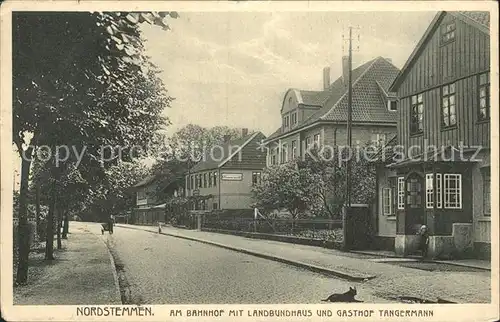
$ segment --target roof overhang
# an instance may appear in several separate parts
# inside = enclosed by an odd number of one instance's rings
[[[301,127],[295,129],[291,131],[286,133],[282,133],[282,134],[273,138],[264,140],[261,144],[266,145],[273,142],[290,136],[319,125],[332,124],[346,125],[348,121],[328,120],[318,120],[308,125]],[[390,125],[397,126],[397,121],[391,122],[357,122],[353,121],[352,125],[355,126],[371,125],[386,126],[392,126]]]
[[[446,147],[445,149],[432,153],[422,154],[410,159],[409,158],[399,161],[394,162],[386,166],[389,168],[400,168],[404,167],[417,165],[431,163],[471,163],[480,161],[475,158],[479,150],[476,148],[463,148],[459,149],[455,147]]]

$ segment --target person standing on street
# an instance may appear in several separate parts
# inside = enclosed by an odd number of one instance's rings
[[[422,225],[420,228],[419,233],[420,239],[420,243],[419,247],[422,253],[422,259],[426,260],[428,249],[429,237],[426,225]]]
[[[114,223],[114,219],[112,215],[111,217],[110,215],[108,225],[109,233],[112,234],[113,234]]]

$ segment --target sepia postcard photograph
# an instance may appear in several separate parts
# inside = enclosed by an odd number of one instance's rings
[[[5,321],[315,321],[338,320],[367,321],[494,321],[499,319],[498,255],[499,251],[498,14],[495,1],[422,2],[182,1],[5,1],[1,7],[1,315]]]

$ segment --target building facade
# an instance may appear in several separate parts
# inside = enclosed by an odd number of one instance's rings
[[[159,175],[150,175],[132,187],[136,195],[136,206],[131,213],[132,221],[129,217],[129,222],[140,224],[156,224],[159,222],[166,222],[166,205],[164,200],[159,200],[157,196],[157,192],[159,185],[164,193],[169,196],[182,196],[184,192],[183,187],[175,180],[165,183],[165,180],[160,180]]]
[[[347,146],[347,137],[348,75],[345,56],[343,62],[343,75],[330,84],[329,68],[324,69],[324,87],[322,91],[310,91],[290,89],[285,93],[282,104],[281,111],[282,122],[280,127],[264,141],[267,148],[267,166],[284,163],[292,159],[304,157],[313,146]],[[352,70],[352,143],[362,146],[369,142],[381,143],[394,136],[396,132],[397,116],[396,98],[389,93],[388,89],[400,70],[393,65],[389,59],[378,57]]]
[[[261,143],[265,136],[260,132],[255,132],[248,135],[245,129],[241,139],[230,141],[226,140],[223,144],[206,152],[204,158],[188,171],[185,178],[186,197],[197,196],[203,197],[194,205],[192,210],[205,210],[250,209],[252,202],[252,187],[260,181],[262,171],[266,164],[266,155]]]
[[[491,220],[490,185],[490,45],[489,12],[438,12],[389,90],[398,93],[398,122],[397,145],[400,151],[384,164],[379,164],[377,174],[377,205],[375,210],[378,244],[393,249],[400,255],[407,255],[416,252],[419,239],[417,233],[422,225],[426,225],[429,233],[429,255],[436,258],[467,257],[490,258]]]

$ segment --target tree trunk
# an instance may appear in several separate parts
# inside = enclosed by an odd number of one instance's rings
[[[16,284],[26,284],[28,277],[28,263],[30,248],[30,235],[27,214],[27,200],[29,180],[29,176],[31,161],[22,158],[21,169],[20,195],[19,198],[19,213],[18,236],[18,264],[16,278]],[[26,150],[26,155],[29,159],[33,151],[32,146]]]
[[[51,199],[49,207],[49,210],[47,218],[46,231],[46,236],[45,259],[47,260],[54,260],[53,253],[54,230],[54,213],[56,205],[56,197],[57,199],[56,190],[56,184],[54,179],[53,185],[52,183]]]
[[[40,185],[37,179],[36,186],[36,235],[39,236],[40,236],[40,211],[41,213],[40,204]]]
[[[69,231],[69,214],[67,213],[65,213],[64,220],[63,230],[62,237],[63,239],[67,239],[67,235]]]
[[[61,234],[62,222],[62,218],[61,213],[63,212],[59,209],[56,209],[57,219],[57,234],[56,232],[57,238],[57,249],[62,249]]]

